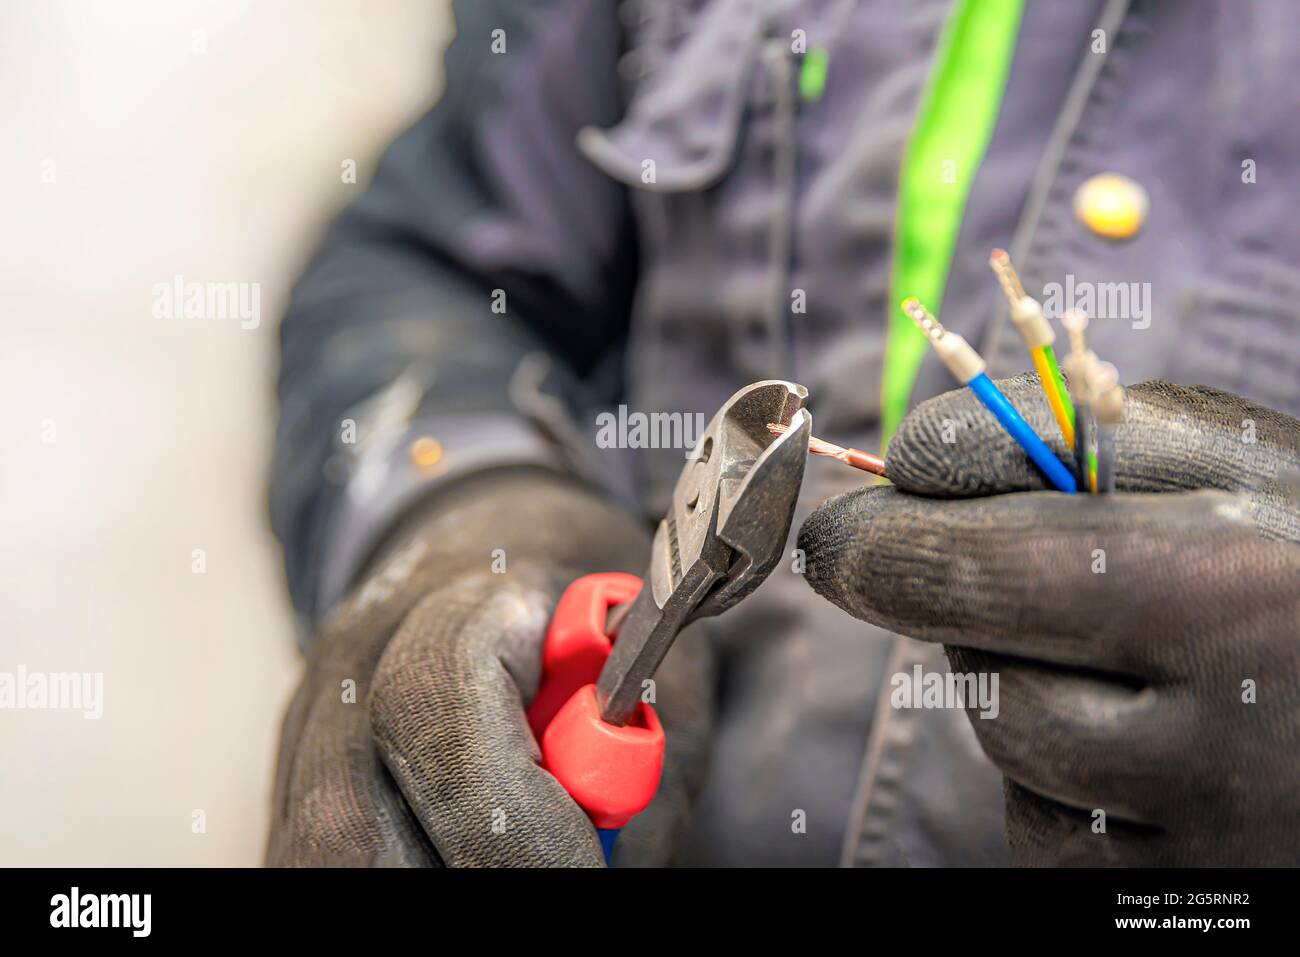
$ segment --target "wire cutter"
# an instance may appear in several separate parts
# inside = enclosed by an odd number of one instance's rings
[[[623,573],[590,574],[571,583],[559,601],[544,644],[542,679],[527,716],[542,750],[543,764],[586,812],[598,830],[608,860],[619,829],[651,802],[659,786],[665,742],[663,729],[649,701],[653,675],[681,629],[691,621],[725,612],[755,590],[779,562],[792,522],[808,452],[811,424],[805,387],[783,380],[765,380],[740,389],[718,411],[696,444],[676,484],[668,512],[657,527],[645,580]],[[767,429],[770,422],[789,427],[777,438]]]

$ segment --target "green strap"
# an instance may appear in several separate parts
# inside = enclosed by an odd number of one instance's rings
[[[891,279],[891,296],[882,393],[882,448],[896,430],[908,408],[914,383],[927,348],[927,339],[898,306],[903,297],[916,296],[938,317],[951,263],[969,192],[994,128],[1018,34],[1023,0],[956,0],[944,30],[901,169]]]

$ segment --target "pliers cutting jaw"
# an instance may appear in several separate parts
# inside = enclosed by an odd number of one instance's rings
[[[711,420],[677,481],[669,510],[656,530],[645,586],[624,613],[610,616],[611,632],[618,635],[597,683],[596,696],[602,721],[619,726],[626,724],[637,709],[645,682],[652,677],[681,628],[694,619],[718,615],[755,590],[780,560],[791,525],[806,462],[812,419],[804,407],[808,394],[803,386],[781,380],[764,380],[737,391]],[[766,425],[777,422],[790,428],[774,439]]]

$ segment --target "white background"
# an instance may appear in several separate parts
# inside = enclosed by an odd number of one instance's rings
[[[379,149],[433,101],[451,25],[446,0],[135,0],[121,3],[3,0],[0,20],[0,670],[104,672],[105,717],[91,722],[74,712],[0,710],[0,865],[255,865],[263,859],[278,724],[300,673],[278,549],[268,527],[266,504],[278,319],[291,285],[329,216],[363,188]],[[189,281],[261,283],[262,327],[245,332],[235,320],[154,319],[151,287],[180,273]],[[359,185],[341,183],[341,162],[351,157],[360,167]],[[207,574],[191,573],[191,553],[206,550]],[[206,834],[190,830],[195,809],[206,811]],[[45,421],[55,425],[55,442],[42,442]]]

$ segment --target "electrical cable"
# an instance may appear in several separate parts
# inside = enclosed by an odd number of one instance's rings
[[[1067,445],[1072,448],[1074,444],[1075,420],[1071,400],[1053,349],[1055,334],[1038,301],[1027,295],[1007,252],[995,247],[990,256],[990,265],[998,279],[1011,308],[1010,316],[1030,352],[1041,386]]]
[[[809,437],[809,454],[833,458],[853,467],[885,478],[885,462],[883,458],[855,448],[839,446],[816,437]],[[788,426],[776,423],[768,423],[767,428],[773,435],[780,436],[788,430]]]
[[[1078,488],[1077,480],[1028,424],[987,375],[985,362],[963,337],[945,329],[915,297],[903,301],[901,308],[923,331],[943,363],[960,383],[969,387],[1042,472],[1051,484],[1062,492],[1075,493]]]
[[[1089,386],[1092,369],[1099,361],[1094,353],[1087,347],[1085,333],[1088,323],[1087,315],[1078,309],[1068,309],[1060,318],[1070,336],[1071,350],[1065,361],[1066,370],[1074,386],[1073,403],[1076,431],[1074,446],[1075,466],[1079,485],[1096,494],[1098,489],[1096,448],[1098,436],[1093,409],[1094,396]]]
[[[1106,362],[1096,362],[1090,371],[1088,386],[1092,397],[1092,413],[1097,428],[1096,483],[1095,494],[1113,493],[1116,489],[1115,432],[1122,419],[1125,395],[1123,387],[1118,383],[1118,372],[1115,366]]]

